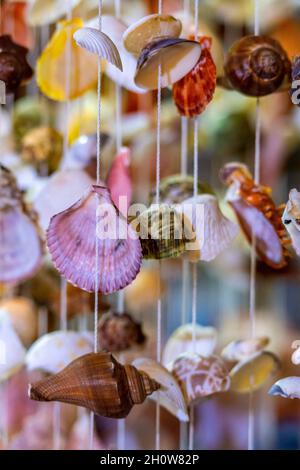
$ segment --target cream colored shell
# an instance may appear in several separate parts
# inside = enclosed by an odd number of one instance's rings
[[[6,380],[19,371],[24,365],[25,359],[25,355],[26,351],[19,337],[15,331],[12,323],[9,317],[9,313],[2,309],[0,313],[0,383]]]

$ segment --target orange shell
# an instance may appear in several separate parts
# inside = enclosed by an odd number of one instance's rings
[[[173,98],[178,110],[181,115],[192,118],[200,114],[204,111],[211,100],[212,100],[216,86],[216,67],[211,55],[210,50],[211,42],[210,38],[203,37],[200,41],[202,48],[202,52],[199,60],[193,69],[184,77],[173,85]]]

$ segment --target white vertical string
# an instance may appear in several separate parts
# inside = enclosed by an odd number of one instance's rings
[[[187,146],[188,134],[188,121],[187,117],[183,116],[181,118],[181,174],[185,176],[186,174],[187,176],[187,150],[188,144]]]
[[[251,337],[254,338],[256,334],[256,241],[254,233],[252,233],[250,268],[250,281],[249,304],[249,316],[251,333]],[[259,184],[260,178],[260,153],[261,130],[260,107],[259,97],[257,98],[256,105],[256,115],[255,138],[255,147],[254,170],[254,177],[256,184]],[[252,388],[249,394],[248,425],[248,450],[254,450],[255,438],[254,434],[255,430],[254,413],[254,398]],[[254,34],[259,36],[260,27],[259,0],[254,0]],[[253,373],[250,376],[250,386],[251,386],[254,378]]]
[[[97,161],[96,180],[96,184],[99,185],[100,183],[100,171],[101,149],[101,58],[102,57],[98,56],[98,74],[97,97]],[[98,337],[97,333],[98,321],[99,299],[99,248],[97,236],[97,228],[96,226],[95,237],[95,288],[94,311],[94,352],[97,353],[98,351]],[[92,411],[90,414],[90,429],[89,444],[90,450],[93,450],[94,434],[94,414]],[[100,32],[102,29],[102,0],[99,0],[98,5],[98,28]],[[95,218],[97,222],[97,214],[98,206],[96,209]]]

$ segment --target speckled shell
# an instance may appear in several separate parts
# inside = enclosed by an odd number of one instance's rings
[[[238,393],[248,393],[252,391],[255,391],[262,387],[269,378],[272,375],[279,369],[280,365],[279,359],[273,353],[266,351],[256,353],[244,360],[240,362],[230,371],[231,383],[231,390]]]
[[[172,373],[178,381],[188,404],[194,404],[201,400],[201,399],[220,392],[224,392],[228,390],[230,386],[230,379],[227,368],[222,359],[216,356],[204,357],[194,353],[187,353],[178,357],[174,363],[172,369]]]
[[[52,217],[47,233],[47,243],[54,265],[58,270],[69,282],[78,287],[89,292],[94,292],[96,287],[95,280],[96,258],[96,227],[97,233],[99,274],[97,284],[99,291],[105,294],[112,293],[125,287],[135,279],[140,269],[142,258],[141,245],[137,235],[113,204],[108,190],[104,187],[94,185],[82,198],[66,210]],[[106,229],[112,232],[107,234]]]
[[[73,360],[85,354],[92,352],[93,348],[93,333],[87,332],[63,331],[56,331],[42,336],[31,346],[26,355],[26,366],[29,371],[36,370],[41,370],[48,373],[53,374],[57,373],[67,366]]]
[[[75,360],[60,372],[56,374],[29,386],[29,398],[40,401],[56,401],[73,404],[84,407],[101,416],[113,418],[123,418],[127,416],[134,404],[139,404],[143,403],[146,397],[158,389],[159,385],[144,372],[140,372],[134,367],[130,365],[122,365],[109,353],[102,352],[98,353],[92,353],[82,356]]]
[[[234,341],[228,344],[223,350],[221,355],[225,360],[230,361],[236,362],[243,360],[256,353],[263,350],[269,343],[269,337],[257,337],[246,340],[240,340]]]
[[[142,331],[141,324],[137,322],[127,313],[121,313],[109,312],[102,316],[98,325],[98,334],[99,348],[112,352],[121,352],[137,345],[142,345],[145,341],[146,338]]]
[[[239,40],[231,47],[225,60],[225,70],[226,76],[235,90],[247,95],[257,97],[264,96],[272,93],[278,89],[282,84],[286,76],[290,76],[291,70],[291,65],[287,55],[279,43],[275,39],[265,36],[246,36]]]
[[[200,325],[186,324],[176,329],[168,339],[163,350],[163,364],[171,370],[173,363],[177,358],[180,355],[186,352],[190,353],[194,351],[198,354],[205,357],[210,356],[213,352],[215,348],[217,340],[217,331],[212,327],[205,327]],[[193,331],[195,328],[195,341],[193,345]]]
[[[223,182],[229,187],[226,198],[229,203],[235,212],[241,227],[250,244],[254,233],[256,241],[256,252],[258,257],[266,264],[274,269],[278,269],[286,267],[290,254],[286,247],[290,242],[281,220],[281,210],[277,209],[271,197],[271,189],[255,183],[247,167],[238,163],[232,163],[224,166],[221,171],[220,175]]]
[[[193,176],[185,176],[180,174],[176,174],[163,178],[160,183],[160,202],[167,204],[180,204],[185,200],[193,196],[194,186],[194,181]],[[214,194],[212,188],[207,184],[198,180],[198,194]],[[156,189],[157,188],[153,188],[150,195],[150,204],[155,203]]]
[[[20,339],[14,329],[8,313],[3,309],[0,313],[0,383],[6,380],[10,377],[16,373],[23,367],[25,359],[25,355],[26,351],[22,344]]]
[[[289,200],[286,205],[282,218],[282,222],[285,227],[291,238],[292,244],[295,251],[298,256],[300,256],[300,193],[296,189],[292,189],[289,194]]]
[[[22,145],[21,155],[24,162],[38,166],[45,163],[49,173],[51,173],[57,169],[62,156],[63,148],[63,139],[61,134],[51,127],[41,126],[31,130],[23,137],[21,145]]]
[[[138,358],[133,361],[133,364],[138,370],[143,371],[158,383],[161,385],[159,391],[153,393],[149,398],[155,401],[160,402],[158,403],[181,421],[185,422],[189,421],[189,417],[186,402],[181,390],[176,380],[172,374],[160,364],[156,361],[148,358]]]
[[[203,37],[200,41],[202,48],[201,55],[197,63],[191,71],[180,80],[173,85],[173,99],[180,114],[184,116],[192,118],[200,114],[204,111],[211,100],[212,100],[216,86],[216,67],[212,58],[210,50],[211,46],[211,39]]]
[[[280,396],[284,398],[295,399],[300,399],[300,377],[294,376],[290,377],[289,377],[278,380],[270,389],[268,393],[271,395],[276,396]]]

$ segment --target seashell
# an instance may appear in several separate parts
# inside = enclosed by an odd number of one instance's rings
[[[21,192],[18,188],[14,177],[12,173],[0,164],[0,211],[1,215],[0,220],[0,282],[5,283],[14,283],[23,281],[30,277],[36,272],[40,265],[42,258],[42,242],[39,236],[39,232],[36,221],[36,214],[25,205]]]
[[[40,89],[47,97],[57,101],[64,101],[77,98],[81,96],[87,91],[96,87],[98,76],[98,64],[97,57],[82,48],[78,47],[73,38],[74,33],[78,30],[83,27],[83,21],[78,18],[73,18],[72,20],[59,22],[56,30],[37,61],[36,75],[37,73],[37,83]],[[71,54],[70,69],[69,74],[66,66],[68,54],[71,48]],[[83,67],[85,72],[82,73]]]
[[[77,169],[70,169],[56,172],[50,177],[45,185],[37,195],[34,203],[34,207],[38,214],[40,224],[45,231],[48,228],[51,218],[55,215],[67,209],[81,198],[90,187],[93,181],[84,171]]]
[[[28,15],[28,21],[31,26],[38,26],[49,25],[56,22],[61,18],[67,14],[70,5],[72,9],[76,7],[82,0],[68,0],[68,3],[60,0],[30,0],[29,4]]]
[[[161,88],[169,86],[180,80],[192,70],[200,58],[201,52],[201,45],[197,42],[189,40],[177,38],[166,38],[157,40],[150,43],[142,50],[137,63],[137,68],[135,78],[135,82],[137,86],[150,90],[154,90],[158,88],[158,72],[159,64],[161,64]]]
[[[181,21],[170,15],[153,14],[142,18],[130,26],[123,34],[123,42],[126,50],[131,53],[138,56],[145,47],[150,43],[158,39],[177,38],[180,36],[182,26]]]
[[[146,372],[145,373],[161,385],[159,391],[153,393],[149,398],[157,402],[166,409],[180,421],[185,422],[189,422],[189,417],[186,403],[182,392],[177,382],[171,373],[164,367],[156,361],[148,358],[138,358],[133,361],[132,365],[140,371]]]
[[[29,347],[34,340],[36,339],[37,335],[37,312],[34,303],[30,299],[23,297],[14,297],[5,299],[0,302],[0,311],[5,310],[9,316],[12,323],[14,329],[20,338],[25,347]]]
[[[279,89],[284,82],[285,78],[290,76],[291,68],[291,63],[286,53],[281,46],[275,39],[265,36],[246,36],[237,41],[230,49],[226,58],[224,67],[226,76],[233,88],[238,91],[246,95],[256,97],[265,96],[274,92]]]
[[[107,62],[104,72],[110,79],[120,86],[132,92],[142,94],[147,91],[136,86],[134,82],[134,77],[137,63],[137,59],[124,48],[123,41],[123,35],[127,28],[127,26],[121,20],[109,15],[102,15],[102,32],[109,36],[117,47],[121,60],[123,69],[122,71],[111,64]],[[97,17],[86,24],[89,26],[94,28],[98,28],[99,19]]]
[[[28,63],[26,58],[28,51],[28,49],[12,41],[11,37],[8,35],[2,35],[0,38],[0,78],[5,84],[7,94],[8,93],[15,93],[19,87],[19,86],[24,84],[32,78],[33,71]]]
[[[87,332],[63,331],[54,331],[41,337],[31,346],[26,355],[26,359],[25,360],[28,371],[40,370],[50,374],[54,374],[59,372],[67,366],[72,361],[85,354],[87,354],[93,351],[93,333]]]
[[[173,363],[172,372],[174,376],[177,380],[182,390],[188,405],[194,404],[198,402],[203,398],[207,397],[216,393],[224,392],[228,390],[230,386],[230,378],[225,364],[222,359],[216,356],[203,357],[195,353],[185,353],[178,357]]]
[[[292,102],[299,107],[300,107],[300,103],[298,89],[298,85],[297,81],[299,80],[300,76],[300,56],[297,56],[293,58],[292,65],[292,69],[291,76],[292,80],[291,87],[289,91]]]
[[[227,361],[231,361],[236,362],[246,359],[254,354],[263,350],[269,343],[269,337],[257,337],[249,339],[233,341],[226,346],[223,350],[221,354],[223,358]]]
[[[63,148],[63,139],[61,134],[51,127],[42,126],[33,129],[26,133],[21,142],[22,147],[21,154],[24,163],[38,165],[44,164],[46,163],[48,171],[51,173],[57,169],[62,156]]]
[[[0,383],[6,380],[16,373],[22,368],[24,364],[25,356],[26,351],[13,327],[12,323],[7,312],[2,309],[0,312]]]
[[[293,364],[298,365],[300,364],[300,342],[297,340],[293,342],[292,347],[296,349],[295,350],[292,355],[291,360]]]
[[[146,268],[148,269],[143,268],[137,277],[132,284],[131,284],[126,288],[125,293],[126,305],[130,311],[138,315],[139,315],[141,311],[146,311],[150,309],[153,309],[157,302],[157,300],[163,296],[166,290],[166,286],[164,280],[158,278],[157,270]]]
[[[289,194],[289,200],[286,205],[282,218],[282,222],[290,236],[291,237],[292,245],[295,250],[297,255],[300,256],[300,193],[296,189],[292,189]]]
[[[149,259],[158,259],[175,258],[181,255],[185,250],[185,233],[184,220],[181,214],[178,213],[175,208],[164,204],[158,206],[154,204],[135,218],[131,223],[139,235],[141,242],[142,250],[144,258]]]
[[[109,312],[102,316],[98,325],[98,334],[99,348],[112,352],[119,352],[124,351],[136,345],[142,345],[145,341],[146,338],[141,328],[141,324],[135,321],[132,316],[126,313],[121,313]]]
[[[99,261],[99,275],[97,284],[101,293],[108,294],[124,288],[134,280],[140,269],[142,257],[141,245],[137,235],[117,209],[112,203],[108,189],[104,187],[93,185],[83,197],[69,208],[51,218],[47,234],[47,243],[54,264],[58,271],[72,284],[89,292],[95,292],[95,265],[96,247],[95,236],[97,227],[97,238]]]
[[[131,203],[133,190],[132,185],[129,169],[131,158],[131,154],[130,149],[126,147],[121,147],[119,154],[115,157],[108,174],[107,179],[107,186],[110,191],[112,200],[115,205],[124,217],[127,217],[128,209]]]
[[[83,27],[75,31],[73,35],[75,42],[76,40],[77,45],[90,52],[104,59],[122,71],[122,62],[118,51],[115,45],[111,39],[106,34],[99,30],[94,28],[87,27]]]
[[[180,205],[180,209],[190,225],[195,217],[192,232],[194,236],[190,236],[189,241],[185,246],[190,262],[201,260],[206,261],[211,261],[229,246],[238,233],[238,228],[236,224],[232,222],[223,215],[219,207],[216,196],[204,194],[186,200]]]
[[[180,204],[186,199],[193,197],[194,187],[194,180],[193,176],[185,175],[177,174],[179,175],[173,175],[163,178],[160,183],[160,202],[167,204]],[[198,194],[214,194],[210,186],[203,182],[198,181]],[[153,204],[155,202],[156,192],[156,188],[153,188],[150,195],[150,204]]]
[[[242,393],[247,393],[257,390],[263,386],[270,376],[274,374],[280,368],[280,362],[276,355],[267,351],[261,351],[256,353],[234,366],[230,372],[231,381],[231,385],[230,389],[235,392]]]
[[[198,61],[191,71],[180,80],[173,85],[172,94],[173,92],[173,99],[180,114],[184,116],[192,118],[200,114],[204,111],[211,100],[212,100],[216,86],[216,67],[210,52],[212,42],[211,38],[203,37],[199,41],[202,47],[201,55]]]
[[[211,356],[215,348],[217,340],[217,332],[215,328],[202,326],[201,325],[185,324],[176,329],[168,339],[163,350],[163,356],[162,363],[169,369],[171,369],[174,361],[176,360],[178,356],[184,353],[190,353],[194,352],[204,357]],[[192,339],[195,336],[195,340],[193,345]],[[195,327],[195,335],[192,333]]]
[[[286,246],[290,242],[285,233],[283,225],[281,221],[281,209],[276,207],[271,197],[271,189],[255,183],[247,167],[238,163],[231,163],[224,166],[220,173],[221,180],[229,187],[226,198],[229,203],[235,212],[242,230],[250,244],[254,233],[256,244],[256,254],[263,262],[274,269],[279,269],[285,267],[290,256]]]
[[[29,397],[34,400],[43,401],[58,401],[84,407],[98,415],[113,418],[123,418],[127,416],[134,404],[139,404],[143,403],[147,396],[158,389],[159,385],[146,374],[138,371],[135,367],[128,365],[123,366],[109,353],[102,352],[87,354],[76,359],[60,372],[56,374],[29,386]]]
[[[300,399],[300,377],[294,376],[290,377],[287,377],[279,380],[272,386],[268,392],[269,395],[278,396],[280,396],[284,398],[296,399]]]

